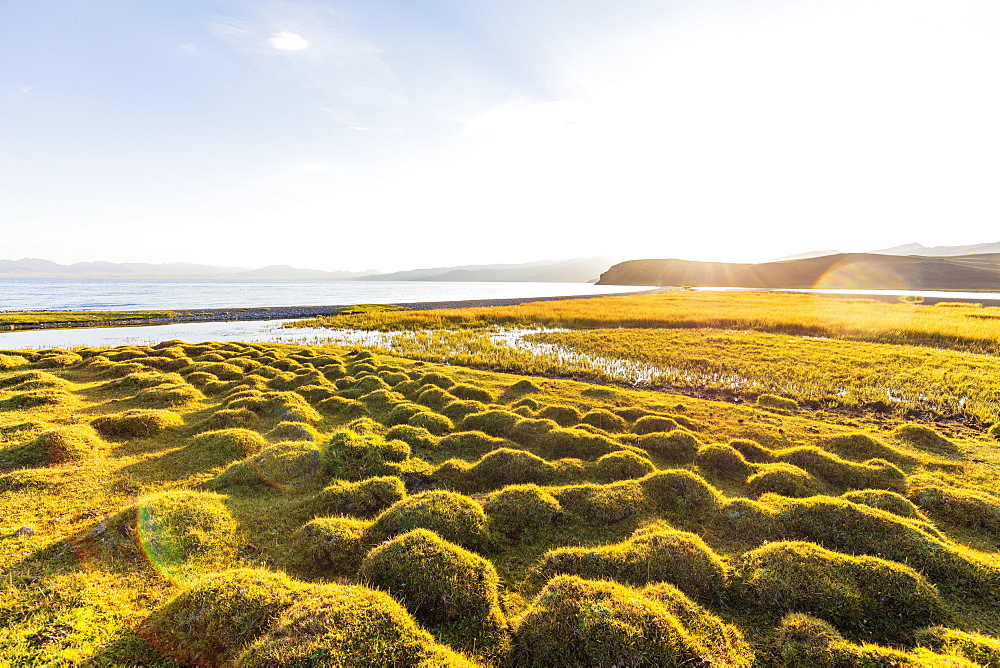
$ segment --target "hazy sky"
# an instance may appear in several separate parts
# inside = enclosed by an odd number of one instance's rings
[[[754,261],[818,249],[865,250],[916,241],[932,246],[1000,241],[1000,3],[993,0],[438,0],[328,0],[320,3],[223,0],[5,0],[0,9],[0,258],[41,257],[58,261],[182,261],[249,266],[280,264],[326,269],[390,269],[601,255]]]

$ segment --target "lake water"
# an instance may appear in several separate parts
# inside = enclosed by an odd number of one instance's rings
[[[364,303],[397,303],[607,294],[652,289],[648,287],[618,286],[600,286],[584,283],[370,281],[224,281],[85,279],[0,279],[0,310],[119,310],[346,305]]]

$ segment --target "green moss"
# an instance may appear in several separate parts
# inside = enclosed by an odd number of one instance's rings
[[[636,446],[673,464],[688,464],[693,462],[699,448],[700,444],[693,434],[683,429],[676,429],[669,432],[647,432],[637,438],[635,442]]]
[[[955,629],[940,626],[936,626],[920,631],[917,635],[917,644],[937,652],[959,657],[983,666],[1000,666],[1000,639],[978,633],[970,633]]]
[[[353,479],[362,479],[367,477],[385,475],[391,471],[386,465],[390,463],[403,462],[411,456],[411,446],[404,441],[396,439],[387,439],[377,434],[363,434],[350,429],[345,429],[333,434],[327,446],[328,465],[332,473],[338,477]]]
[[[756,473],[747,478],[746,482],[751,494],[757,497],[770,493],[793,498],[804,498],[825,492],[826,485],[816,479],[806,471],[794,465],[785,463],[760,464]]]
[[[640,478],[656,470],[652,462],[647,459],[629,451],[619,451],[600,456],[595,465],[595,473],[598,479],[605,482]]]
[[[315,424],[321,420],[319,413],[300,395],[294,392],[265,392],[258,401],[256,405],[256,412],[267,418],[273,419],[277,421],[297,421]],[[255,410],[253,406],[250,410]]]
[[[802,446],[779,450],[774,453],[777,460],[794,465],[842,489],[887,489],[893,491],[901,491],[905,484],[905,473],[893,464],[884,460],[872,459],[859,465],[824,451],[814,446]]]
[[[451,420],[455,423],[461,423],[466,416],[476,413],[481,413],[488,409],[487,405],[481,402],[473,400],[457,400],[449,403],[440,409],[438,412]]]
[[[772,451],[756,442],[748,439],[735,439],[729,442],[729,446],[733,448],[742,454],[745,460],[754,463],[768,463],[774,460]]]
[[[553,405],[548,405],[538,410],[537,417],[543,419],[555,421],[559,426],[568,427],[581,423],[582,418],[582,414],[575,408],[569,406]]]
[[[432,531],[415,529],[377,546],[366,555],[358,572],[359,580],[390,593],[421,621],[433,626],[444,624],[460,624],[464,632],[452,640],[479,654],[501,658],[510,650],[506,619],[500,607],[498,594],[499,578],[493,565],[485,559],[443,539]]]
[[[83,361],[82,356],[72,352],[65,351],[58,353],[44,355],[31,365],[39,368],[64,368],[73,366]]]
[[[276,444],[266,448],[259,453],[231,465],[219,475],[205,484],[210,488],[224,489],[233,486],[263,484],[289,492],[299,492],[315,484],[325,475],[326,469],[322,451],[314,444],[306,442],[290,442]]]
[[[917,506],[899,493],[882,490],[855,490],[844,493],[841,497],[851,502],[886,511],[905,518],[921,518]]]
[[[817,496],[806,499],[789,499],[767,494],[760,500],[778,510],[784,537],[815,542],[826,548],[850,554],[877,556],[899,562],[923,572],[935,582],[967,587],[967,591],[973,591],[996,578],[998,574],[995,568],[975,560],[954,544],[942,538],[925,523],[899,517],[891,513],[831,497]]]
[[[46,430],[24,445],[0,453],[0,467],[5,468],[42,466],[68,464],[83,461],[93,457],[107,446],[91,427],[82,425],[67,425],[54,427]]]
[[[757,405],[763,408],[779,411],[794,411],[798,409],[798,403],[792,399],[787,398],[771,394],[763,394],[757,397]]]
[[[369,530],[367,539],[374,544],[417,528],[429,529],[445,539],[472,550],[481,551],[489,544],[487,518],[482,506],[471,498],[458,493],[440,490],[432,490],[407,497],[395,503],[377,517]]]
[[[364,404],[355,399],[339,397],[332,397],[318,402],[317,407],[324,413],[332,416],[342,421],[352,420],[356,418],[368,415],[368,411]]]
[[[690,601],[679,591],[667,585],[639,590],[610,582],[590,581],[571,576],[559,576],[552,579],[532,601],[524,613],[514,621],[514,664],[521,666],[667,666],[702,665],[751,666],[754,655],[737,630]]]
[[[240,653],[234,664],[242,668],[256,668],[320,666],[390,666],[402,668],[437,667],[472,668],[476,664],[435,641],[431,635],[418,627],[406,610],[386,594],[358,586],[318,585],[313,587],[274,619],[267,631]]]
[[[581,429],[558,427],[547,432],[544,437],[541,446],[548,457],[555,459],[568,457],[589,460],[596,459],[603,455],[622,450],[622,446],[611,438]]]
[[[555,421],[549,419],[537,418],[526,418],[516,423],[510,435],[511,439],[528,446],[536,445],[544,447],[548,434],[559,426]]]
[[[402,441],[408,444],[415,450],[423,450],[427,451],[435,449],[438,442],[438,438],[425,428],[415,426],[407,424],[405,425],[398,425],[390,428],[386,434],[386,439],[393,439]]]
[[[199,431],[210,431],[231,428],[240,428],[254,430],[259,426],[260,420],[257,414],[245,408],[224,408],[215,411],[195,427]]]
[[[144,389],[137,393],[130,401],[136,405],[149,408],[170,408],[181,407],[205,399],[204,394],[192,386],[186,383],[164,383]]]
[[[493,393],[485,389],[465,384],[459,384],[446,388],[450,394],[463,400],[477,401],[486,404],[494,403],[497,400]]]
[[[307,423],[299,422],[281,422],[265,434],[265,438],[272,442],[289,441],[302,441],[317,442],[322,440],[321,434],[314,428]]]
[[[322,513],[332,515],[347,515],[366,518],[374,516],[407,496],[405,485],[400,478],[394,476],[371,477],[357,482],[339,480],[323,489],[315,499],[315,506]]]
[[[823,448],[848,459],[860,462],[875,458],[886,460],[901,466],[911,466],[919,462],[918,458],[903,452],[896,448],[881,442],[867,435],[859,433],[834,437],[820,441],[819,445]]]
[[[505,438],[510,437],[516,425],[525,418],[515,413],[500,409],[493,409],[478,413],[470,414],[463,419],[460,426],[463,430],[472,431],[480,431],[492,436]]]
[[[551,463],[527,451],[503,447],[490,451],[469,467],[457,467],[461,472],[458,477],[448,475],[446,466],[442,466],[434,477],[458,489],[471,490],[496,489],[507,485],[533,483],[545,484],[555,479],[558,471]]]
[[[67,391],[46,389],[44,390],[33,390],[17,393],[7,398],[0,400],[0,411],[26,410],[34,408],[59,406],[68,405],[74,402],[74,398]]]
[[[1000,535],[1000,499],[984,491],[952,487],[927,476],[913,477],[907,484],[907,497],[931,516],[951,523]]]
[[[410,418],[422,412],[431,411],[428,407],[416,403],[408,402],[400,402],[395,405],[389,413],[386,422],[389,426],[407,423]]]
[[[868,668],[917,668],[921,666],[939,666],[946,665],[965,668],[965,664],[953,662],[924,662],[916,656],[897,650],[873,644],[854,644],[846,640],[828,622],[800,613],[791,613],[784,618],[773,640],[768,664],[781,668],[798,668],[805,666],[820,668],[840,668],[850,666],[864,666]]]
[[[817,616],[858,637],[870,640],[887,641],[903,641],[916,629],[939,620],[944,612],[938,592],[914,569],[901,564],[869,556],[852,556],[831,551],[809,542],[776,542],[744,554],[733,574],[734,588],[745,605],[758,608],[761,614],[779,616],[789,612],[803,612]]]
[[[317,404],[320,402],[337,396],[335,389],[329,385],[309,384],[298,387],[295,391],[302,396],[311,404]]]
[[[264,437],[256,431],[240,428],[228,428],[200,433],[191,439],[187,448],[208,458],[223,463],[256,455],[266,448],[268,444]]]
[[[670,529],[660,524],[637,532],[629,539],[620,543],[589,548],[579,547],[567,547],[550,550],[544,554],[538,567],[538,575],[546,581],[555,575],[576,575],[586,579],[615,581],[624,584],[639,586],[655,582],[669,582],[689,596],[705,602],[718,602],[725,592],[728,569],[722,560],[697,534]]]
[[[181,427],[184,423],[183,418],[178,414],[168,410],[142,409],[136,409],[121,413],[102,416],[91,421],[91,425],[104,437],[119,440],[150,437],[169,429]]]
[[[368,523],[361,520],[338,517],[323,517],[311,520],[295,531],[285,548],[282,564],[289,573],[308,579],[328,579],[354,576],[365,553],[363,538]]]
[[[0,370],[8,370],[27,365],[29,361],[26,357],[19,355],[14,355],[0,354]]]
[[[649,504],[642,488],[636,481],[627,480],[604,485],[596,484],[585,484],[551,488],[548,489],[558,500],[565,510],[592,524],[600,525],[616,523],[649,511]]]
[[[512,394],[517,395],[542,392],[542,388],[534,382],[527,379],[519,380],[511,386],[508,391]]]
[[[484,503],[484,509],[488,517],[490,530],[511,540],[518,540],[523,537],[545,531],[563,512],[560,503],[552,494],[535,484],[507,486],[488,495]]]
[[[480,431],[462,431],[452,433],[442,438],[437,444],[437,449],[442,452],[446,452],[458,457],[469,459],[476,459],[496,449],[510,447],[516,444],[504,439],[490,436]]]
[[[626,430],[628,425],[625,419],[605,409],[594,409],[583,415],[581,419],[581,423],[590,425],[611,432],[622,432]]]
[[[892,433],[892,437],[918,449],[940,455],[959,455],[959,449],[954,443],[946,439],[930,428],[920,424],[904,424],[895,429]]]
[[[235,555],[237,526],[225,503],[225,497],[215,494],[191,491],[170,491],[146,496],[103,521],[104,530],[92,529],[76,539],[78,549],[105,562],[107,566],[152,567],[159,574],[171,580],[185,582],[197,579],[202,573],[228,566]]]
[[[424,373],[419,379],[420,383],[434,385],[442,389],[447,390],[456,385],[455,381],[443,374],[435,372]]]
[[[647,415],[637,419],[632,427],[632,431],[637,434],[647,434],[657,432],[670,432],[677,429],[680,426],[677,421],[670,417],[655,415]]]
[[[683,513],[701,513],[717,510],[723,501],[723,495],[700,476],[684,469],[671,469],[652,473],[639,481],[649,500],[664,511]]]
[[[140,634],[165,654],[186,665],[217,666],[230,664],[245,646],[262,635],[277,618],[303,596],[307,585],[293,581],[286,576],[260,569],[239,569],[209,576],[176,596],[142,625]]]
[[[444,416],[433,412],[420,412],[409,419],[407,423],[412,426],[425,429],[432,434],[436,436],[442,436],[453,430],[454,426],[451,420]]]
[[[723,479],[736,480],[744,480],[752,470],[750,465],[739,451],[729,445],[721,444],[711,444],[701,447],[698,451],[695,458],[695,462],[700,472]]]

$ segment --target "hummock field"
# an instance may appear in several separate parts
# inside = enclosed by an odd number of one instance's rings
[[[454,355],[430,346],[423,353],[346,347],[176,341],[101,349],[0,351],[0,665],[23,666],[1000,666],[1000,456],[996,453],[998,312],[972,305],[939,307],[783,296],[666,294],[459,311],[363,313],[332,318],[328,326],[391,330],[427,328],[472,333],[498,324],[559,326],[571,331],[537,334],[563,346],[650,364],[672,355],[671,368],[701,369],[712,393],[692,381],[637,387],[591,372],[511,356],[503,365],[481,348]]]

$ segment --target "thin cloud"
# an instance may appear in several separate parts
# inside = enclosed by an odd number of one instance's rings
[[[275,34],[268,42],[275,48],[281,50],[295,51],[305,49],[309,46],[309,42],[297,33],[288,31],[282,31]]]

